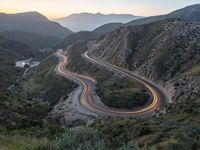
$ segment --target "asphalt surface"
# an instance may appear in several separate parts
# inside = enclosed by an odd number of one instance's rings
[[[90,57],[87,52],[83,55],[85,59],[97,65],[101,65],[101,66],[114,71],[130,78],[139,82],[143,85],[144,85],[151,95],[151,103],[145,106],[132,110],[124,110],[111,108],[104,105],[99,105],[99,104],[95,98],[96,98],[95,91],[94,93],[95,85],[95,80],[89,77],[67,71],[66,71],[65,67],[67,64],[68,60],[67,56],[64,55],[61,50],[56,53],[56,56],[60,59],[59,63],[56,68],[60,75],[61,75],[73,80],[78,83],[82,86],[82,90],[79,101],[81,106],[88,111],[89,111],[100,116],[126,116],[145,117],[152,116],[155,112],[155,111],[164,106],[167,102],[168,97],[167,96],[158,86],[153,83],[134,74],[128,71],[97,59]]]

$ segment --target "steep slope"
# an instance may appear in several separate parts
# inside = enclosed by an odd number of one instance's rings
[[[95,14],[89,13],[82,13],[80,14],[73,14],[67,17],[62,18],[55,20],[55,21],[68,28],[72,30],[77,32],[78,31],[89,31],[93,30],[98,27],[103,25],[109,23],[117,22],[126,23],[132,20],[137,19],[142,17],[126,14],[111,14],[107,15],[99,13]]]
[[[30,57],[34,55],[34,52],[29,49],[27,45],[21,43],[0,38],[0,88],[7,88],[16,81],[18,75],[20,75],[24,69],[16,68],[14,63],[14,59],[23,59],[26,57]]]
[[[32,100],[44,101],[52,106],[56,104],[59,100],[63,99],[63,100],[67,98],[69,93],[73,91],[76,88],[77,84],[69,80],[67,80],[63,77],[57,75],[54,70],[58,62],[58,60],[55,56],[51,55],[49,56],[48,56],[42,60],[40,65],[36,68],[31,68],[27,71],[26,76],[22,77],[18,81],[12,89],[12,91],[18,95],[19,96],[24,98],[28,98]]]
[[[32,49],[38,50],[39,49],[44,48],[48,48],[56,45],[60,40],[60,39],[55,37],[49,36],[40,36],[40,35],[28,32],[20,31],[4,31],[6,32],[2,32],[1,31],[0,36],[6,39],[20,42],[25,44],[31,48]]]
[[[169,18],[173,18],[182,19],[188,21],[200,21],[200,4],[196,4],[196,5],[187,6],[187,7],[177,10],[171,13],[166,15],[156,16],[148,17],[140,19],[134,20],[128,23],[127,22],[127,26],[132,26],[146,24],[161,20],[167,19]]]
[[[38,51],[31,48],[25,44],[20,42],[10,40],[6,39],[0,37],[0,88],[2,87],[6,89],[10,86],[16,81],[17,77],[23,73],[24,69],[25,68],[19,68],[15,67],[15,61],[18,60],[23,60],[29,58],[33,58],[37,57],[38,58],[42,58],[49,54],[50,53],[42,53]]]
[[[25,12],[27,13],[11,14],[7,14],[1,13],[0,16],[0,23],[1,21],[0,28],[0,32],[7,31],[24,31],[33,33],[44,36],[54,36],[58,38],[62,38],[72,34],[72,33],[73,32],[68,29],[63,27],[59,24],[55,22],[49,21],[47,18],[36,12]]]
[[[123,23],[110,23],[103,25],[93,30],[92,32],[98,34],[99,35],[107,33],[112,31],[124,25]]]
[[[73,34],[69,36],[64,39],[58,44],[57,45],[56,47],[59,48],[67,48],[67,46],[71,45],[78,41],[93,40],[97,38],[97,34],[92,32],[87,31],[84,31],[80,32]]]
[[[30,57],[34,55],[34,51],[30,50],[30,48],[26,45],[22,43],[10,40],[5,39],[0,37],[0,50],[1,56],[0,54],[1,60],[5,60],[5,61],[9,60],[14,59],[19,59],[19,58],[21,59],[25,57]],[[2,64],[4,61],[1,61]]]
[[[200,81],[199,73],[200,73],[200,29],[200,23],[193,23],[171,19],[169,20],[165,20],[145,25],[132,27],[123,27],[119,29],[104,36],[104,38],[98,40],[96,44],[93,46],[93,50],[91,53],[93,56],[104,60],[119,66],[124,67],[150,79],[157,82],[165,83],[165,87],[171,95],[172,99],[176,101],[182,101],[188,99],[199,101],[200,94],[200,87],[198,86]]]
[[[178,18],[183,19],[189,21],[200,21],[200,4],[196,4],[196,5],[187,6],[187,7],[177,10],[169,14],[168,16],[172,18]]]

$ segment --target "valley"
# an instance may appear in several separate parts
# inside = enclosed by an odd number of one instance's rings
[[[0,13],[0,149],[17,150],[95,150],[198,150],[200,146],[200,38],[200,4],[195,4],[163,15],[148,17],[142,17],[135,15],[122,14],[80,13],[52,21],[38,12],[28,12],[13,14]],[[70,31],[71,27],[78,32]],[[58,23],[62,22],[63,26]]]

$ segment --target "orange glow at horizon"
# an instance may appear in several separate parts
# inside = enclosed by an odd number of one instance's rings
[[[179,8],[180,8],[197,3],[199,3],[198,0],[176,0],[176,2],[173,0],[169,0],[166,2],[162,2],[159,0],[151,0],[151,2],[148,1],[150,0],[55,0],[41,0],[5,0],[0,0],[0,12],[5,13],[15,13],[31,11],[36,11],[44,15],[50,19],[52,19],[64,17],[74,13],[79,13],[84,12],[95,13],[100,12],[106,14],[114,13],[119,14],[131,14],[141,16],[150,16],[164,14],[168,13]]]

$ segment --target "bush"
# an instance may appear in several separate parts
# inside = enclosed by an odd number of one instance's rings
[[[79,128],[81,129],[71,130],[66,130],[66,131],[63,135],[63,136],[59,138],[57,142],[57,146],[59,150],[94,150],[104,150],[106,149],[105,146],[104,140],[103,140],[98,136],[96,132],[90,129],[84,128]]]

